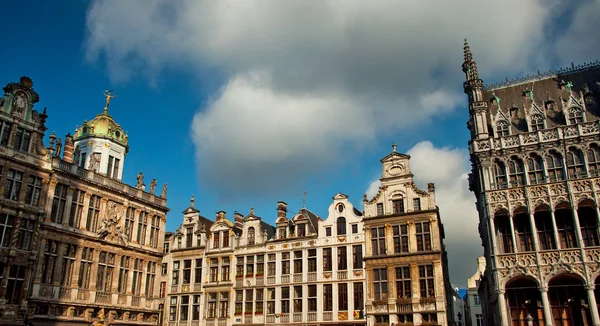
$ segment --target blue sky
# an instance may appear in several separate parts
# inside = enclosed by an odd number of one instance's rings
[[[102,111],[104,89],[115,89],[117,97],[111,104],[110,113],[129,134],[130,150],[125,163],[124,182],[133,183],[138,172],[143,171],[147,181],[156,176],[160,189],[165,181],[169,184],[167,230],[176,230],[192,193],[196,196],[196,207],[211,220],[217,210],[247,214],[252,206],[267,222],[274,222],[277,200],[287,201],[291,211],[301,209],[303,192],[307,192],[307,208],[324,217],[333,195],[343,191],[360,209],[362,197],[380,173],[380,159],[389,153],[394,140],[399,151],[411,153],[418,185],[431,181],[438,183],[438,199],[446,229],[452,282],[461,287],[476,268],[476,258],[481,252],[472,194],[467,191],[465,176],[468,170],[466,98],[462,95],[462,38],[468,36],[482,77],[489,82],[597,58],[599,44],[586,42],[587,26],[580,21],[590,21],[600,0],[577,1],[578,10],[555,1],[502,2],[459,0],[454,3],[433,6],[416,2],[398,9],[395,2],[375,7],[357,2],[297,3],[253,2],[147,1],[25,1],[5,3],[3,20],[2,83],[17,81],[22,74],[31,77],[40,98],[37,109],[48,108],[48,136],[53,130],[61,137]],[[440,12],[435,22],[418,17],[435,17],[434,11]]]

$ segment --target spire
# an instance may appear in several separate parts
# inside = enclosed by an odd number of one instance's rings
[[[303,209],[307,208],[306,207],[306,198],[307,192],[304,192],[303,197]]]
[[[397,146],[395,142],[393,142],[392,146],[393,152],[396,152],[397,150]]]
[[[464,42],[464,61],[467,62],[471,62],[472,60],[472,54],[467,40],[465,37]]]
[[[194,208],[195,204],[195,198],[193,194],[192,195],[190,201],[190,207],[193,208]]]
[[[474,80],[479,79],[478,74],[476,62],[474,61],[472,53],[470,47],[466,38],[465,37],[464,48],[464,55],[463,72],[465,72],[467,80]]]

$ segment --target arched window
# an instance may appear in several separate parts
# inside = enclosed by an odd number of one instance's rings
[[[346,219],[343,217],[338,217],[337,220],[337,235],[346,235]]]
[[[533,153],[528,159],[528,172],[529,180],[530,184],[535,184],[542,183],[544,179],[543,166],[541,157]]]
[[[584,118],[583,111],[581,108],[577,107],[572,107],[568,109],[568,118],[569,124],[573,125],[575,124],[584,122]]]
[[[600,149],[597,144],[591,144],[591,145],[587,152],[588,166],[588,170],[591,176],[596,176],[600,175]]]
[[[552,182],[563,180],[565,179],[564,171],[563,160],[561,155],[555,152],[552,152],[546,156],[547,173],[549,181]]]
[[[248,232],[248,244],[252,245],[255,244],[255,228],[253,227],[249,227]]]
[[[497,124],[497,135],[498,137],[502,137],[510,135],[509,126],[509,125],[508,121],[504,120],[500,120]]]
[[[507,180],[505,166],[503,162],[497,161],[496,161],[494,165],[494,170],[496,189],[500,189],[508,187],[507,186]]]
[[[509,168],[510,186],[515,187],[521,186],[525,185],[525,177],[523,163],[520,158],[514,157],[509,161]]]
[[[544,118],[542,115],[538,114],[533,114],[535,115],[532,115],[530,123],[531,125],[531,131],[536,131],[541,130],[545,128],[544,123]]]
[[[581,151],[575,148],[570,148],[567,154],[566,158],[566,162],[569,178],[573,178],[573,179],[587,175],[585,169],[583,155]]]

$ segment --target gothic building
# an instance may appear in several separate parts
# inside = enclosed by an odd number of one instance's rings
[[[368,283],[366,294],[366,312],[369,326],[375,323],[419,325],[448,325],[452,320],[452,305],[447,305],[451,291],[448,275],[446,251],[443,243],[444,232],[435,198],[434,185],[430,183],[426,192],[416,188],[410,166],[410,156],[398,153],[394,143],[392,153],[381,160],[382,168],[381,185],[375,197],[370,200],[365,194],[364,203],[364,218],[366,250],[364,258]]]
[[[479,228],[486,261],[485,272],[479,288],[486,325],[528,325],[529,321],[536,325],[600,325],[597,302],[599,293],[596,285],[600,280],[600,253],[598,227],[598,198],[600,190],[600,128],[599,123],[600,65],[596,62],[504,83],[484,86],[468,44],[465,41],[463,71],[465,75],[464,90],[468,97],[470,119],[468,125],[471,135],[469,144],[472,166],[469,183],[475,195],[480,219]]]
[[[176,233],[170,238],[169,251],[164,260],[163,270],[165,274],[163,282],[168,282],[165,321],[171,326],[213,325],[217,326],[236,325],[292,324],[303,325],[364,325],[364,302],[365,276],[363,267],[364,237],[361,213],[351,205],[346,195],[338,193],[329,208],[328,218],[324,220],[305,208],[288,217],[287,203],[278,202],[276,227],[270,226],[251,210],[247,217],[235,212],[233,223],[226,219],[225,212],[218,212],[214,223],[202,219],[197,211],[190,215],[184,214],[184,222]],[[203,225],[201,231],[197,231],[196,225]]]
[[[74,135],[66,135],[63,140],[51,133],[49,147],[44,147],[43,140],[47,115],[34,110],[33,106],[39,99],[29,78],[23,76],[19,83],[10,83],[4,89],[5,93],[0,102],[0,154],[2,198],[0,202],[0,324],[22,324],[26,320],[36,325],[118,324],[153,325],[158,320],[160,303],[157,273],[160,269],[166,213],[166,184],[160,196],[155,195],[156,180],[152,181],[147,192],[140,172],[135,188],[121,182],[125,155],[129,149],[127,135],[108,113],[112,93],[108,92],[104,112],[77,128]]]

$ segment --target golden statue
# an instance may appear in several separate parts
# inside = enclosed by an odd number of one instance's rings
[[[106,98],[106,105],[104,109],[105,112],[107,112],[110,104],[111,99],[115,98],[116,96],[114,91],[112,90],[106,90],[105,89],[104,94]]]

